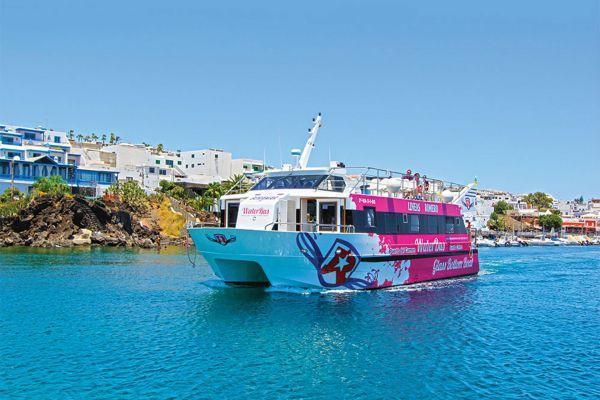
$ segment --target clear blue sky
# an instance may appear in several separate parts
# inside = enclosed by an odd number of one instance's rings
[[[42,126],[85,133],[115,133],[129,141],[159,143],[173,149],[217,147],[231,151],[236,157],[262,158],[265,148],[268,163],[280,165],[279,139],[286,160],[290,148],[303,146],[311,117],[320,110],[325,117],[311,165],[326,163],[330,146],[333,158],[354,165],[374,164],[385,168],[416,171],[464,183],[477,176],[482,186],[520,192],[542,190],[563,198],[600,196],[600,8],[598,0],[558,1],[303,1],[299,2],[229,1],[207,2],[185,1],[55,1],[0,0],[0,121],[12,124]]]

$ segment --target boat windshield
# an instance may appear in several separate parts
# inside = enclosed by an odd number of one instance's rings
[[[251,190],[288,189],[312,189],[317,187],[326,177],[326,175],[286,175],[288,176],[270,177],[265,177],[258,182]]]

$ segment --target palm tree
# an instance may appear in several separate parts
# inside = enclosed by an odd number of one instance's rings
[[[107,135],[106,134],[102,134],[101,141],[102,141],[102,145],[105,145],[107,139]]]
[[[234,175],[222,183],[223,193],[226,193],[233,189],[234,189],[234,193],[243,193],[249,190],[251,183],[249,179],[243,174]]]
[[[111,132],[110,135],[109,143],[111,144],[115,144],[115,138],[116,138],[115,134]]]
[[[115,144],[116,144],[122,139],[118,136],[116,136],[115,139]]]
[[[68,137],[70,140],[74,140],[74,130],[70,129],[72,130],[69,130]]]
[[[77,137],[77,141],[81,142],[84,138],[84,137],[80,132],[78,135],[77,133],[76,139]]]
[[[91,139],[90,135],[86,135],[84,138],[85,142],[90,142],[91,140]]]
[[[205,210],[205,211],[211,207],[214,203],[214,199],[205,195],[203,196],[198,196],[191,201],[191,203],[192,207],[199,211],[201,210]]]
[[[215,200],[219,198],[223,195],[224,191],[223,185],[221,183],[217,182],[213,182],[208,185],[208,186],[204,194],[206,196]]]
[[[92,133],[90,137],[92,141],[97,142],[98,138],[98,136],[94,133]]]
[[[158,153],[162,153],[164,149],[164,148],[163,144],[158,144],[156,148],[156,150]]]

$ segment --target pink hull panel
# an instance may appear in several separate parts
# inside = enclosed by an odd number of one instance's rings
[[[391,266],[385,265],[388,263],[380,263],[374,264],[369,276],[366,277],[370,281],[367,288],[371,289],[388,287],[402,285],[406,285],[435,280],[446,279],[478,274],[479,268],[479,262],[477,252],[471,254],[402,260],[394,261]],[[394,271],[392,275],[384,273],[391,268]]]

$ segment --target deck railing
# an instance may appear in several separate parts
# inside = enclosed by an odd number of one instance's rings
[[[409,182],[413,182],[413,188],[402,188],[397,192],[404,198],[409,198],[432,201],[442,201],[441,194],[444,190],[459,191],[467,186],[458,183],[436,179],[408,171],[404,172],[368,167],[356,166],[358,167],[349,166],[351,167],[335,167],[330,169],[329,175],[343,173],[348,176],[355,175],[354,183],[347,191],[353,193],[358,191],[363,194],[384,195],[390,195],[387,185],[382,182],[385,179],[400,178]],[[357,171],[353,175],[352,171]]]
[[[286,229],[286,231],[316,232],[331,232],[354,233],[355,229],[354,225],[329,224],[325,224],[294,222],[272,222],[264,226],[264,230],[273,230],[274,227],[284,226],[287,228],[292,227],[295,229]]]

